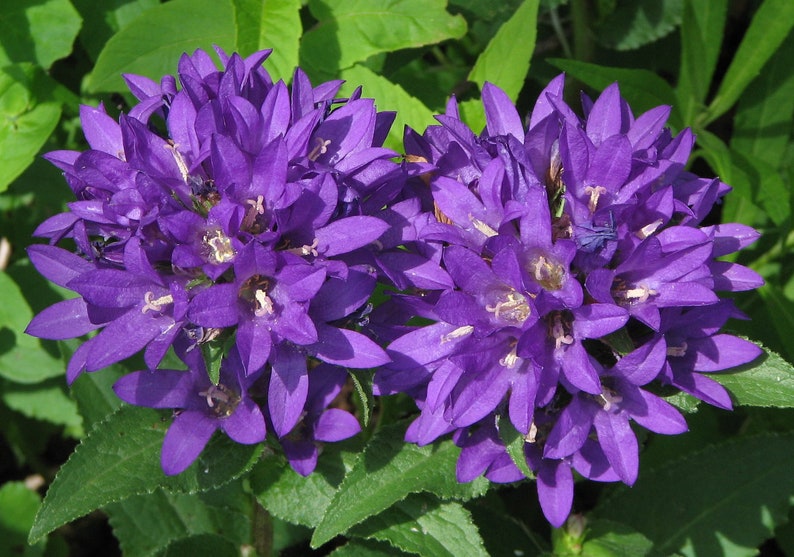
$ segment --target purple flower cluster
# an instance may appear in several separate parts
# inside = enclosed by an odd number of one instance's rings
[[[478,137],[460,119],[455,99],[424,134],[406,131],[404,163],[382,145],[394,119],[357,91],[338,99],[339,80],[316,86],[297,68],[290,87],[272,80],[262,66],[269,50],[244,58],[218,51],[222,69],[202,50],[180,58],[177,77],[165,76],[159,84],[141,76],[124,76],[139,103],[116,121],[102,108],[82,107],[81,120],[90,150],[50,152],[46,158],[62,170],[77,199],[38,227],[36,234],[50,243],[29,248],[31,262],[46,278],[78,294],[43,310],[30,324],[27,333],[56,341],[90,335],[68,362],[67,382],[142,352],[146,369],[125,375],[113,386],[118,396],[131,404],[176,410],[161,451],[164,472],[178,474],[196,459],[217,429],[242,444],[260,443],[272,430],[295,471],[307,475],[316,467],[319,443],[343,440],[361,431],[357,419],[336,402],[348,378],[347,368],[375,368],[375,394],[409,393],[421,411],[406,433],[406,441],[427,444],[450,432],[459,446],[458,480],[469,481],[481,474],[498,483],[525,477],[504,446],[506,424],[523,436],[525,461],[536,476],[541,506],[552,525],[561,526],[571,510],[574,472],[597,481],[636,481],[639,449],[631,422],[657,433],[678,434],[687,428],[683,415],[657,394],[661,386],[673,387],[719,407],[731,408],[729,394],[707,374],[751,361],[761,352],[753,343],[719,332],[729,318],[743,315],[714,292],[757,288],[762,278],[742,265],[718,260],[756,240],[757,232],[741,224],[699,225],[729,187],[684,170],[695,139],[688,129],[673,137],[665,125],[670,108],[661,106],[635,118],[614,84],[594,101],[584,97],[584,120],[562,100],[563,76],[554,79],[541,95],[526,126],[504,92],[487,83],[482,92],[488,126]],[[389,300],[373,308],[371,298],[378,280],[396,289]],[[171,349],[188,370],[159,368]],[[73,250],[55,246],[66,238]]]
[[[469,481],[481,474],[496,482],[511,482],[525,477],[506,451],[502,432],[507,422],[523,436],[525,461],[536,477],[540,504],[551,525],[560,526],[571,511],[574,471],[592,480],[633,484],[638,473],[638,444],[630,422],[660,434],[679,434],[688,428],[681,413],[657,394],[660,386],[673,387],[723,409],[732,407],[727,391],[707,374],[752,361],[761,351],[748,341],[719,332],[729,317],[743,317],[729,301],[721,300],[714,291],[738,291],[759,287],[763,280],[747,267],[715,259],[738,250],[758,238],[754,229],[738,224],[699,226],[717,200],[730,189],[717,179],[701,179],[684,169],[695,139],[688,129],[673,137],[665,125],[670,107],[661,106],[635,117],[614,84],[593,101],[585,96],[583,120],[562,99],[564,76],[559,76],[542,92],[526,126],[506,94],[489,83],[482,90],[488,127],[478,136],[461,122],[455,99],[422,136],[409,129],[404,142],[409,159],[433,166],[424,176],[436,218],[418,231],[418,238],[434,248],[453,286],[394,297],[392,315],[416,315],[433,321],[429,326],[396,328],[387,350],[392,361],[376,371],[376,394],[410,393],[422,411],[406,432],[406,440],[424,445],[451,431],[462,450],[457,471],[459,481]]]
[[[139,103],[116,121],[102,108],[82,107],[81,120],[90,150],[50,152],[46,158],[62,170],[76,198],[67,212],[49,218],[35,232],[51,242],[29,248],[30,260],[45,277],[79,295],[45,309],[29,324],[28,333],[42,338],[65,339],[99,331],[76,350],[68,366],[67,379],[70,383],[82,372],[98,370],[142,351],[148,369],[123,377],[114,388],[127,403],[180,410],[166,438],[161,460],[167,474],[180,473],[194,460],[217,428],[243,444],[262,442],[267,427],[275,432],[295,469],[304,474],[311,472],[318,456],[315,441],[337,441],[357,433],[361,427],[351,414],[329,407],[345,380],[347,368],[373,368],[389,361],[384,349],[357,330],[365,319],[379,271],[411,284],[410,273],[417,259],[406,262],[386,236],[392,227],[383,207],[400,196],[406,174],[395,153],[382,147],[395,114],[376,111],[373,99],[360,98],[360,89],[347,99],[337,98],[341,80],[313,87],[304,73],[296,69],[290,89],[281,81],[274,83],[262,65],[270,51],[259,52],[245,59],[218,51],[223,67],[219,70],[207,52],[200,50],[178,62],[178,79],[168,75],[158,84],[142,76],[124,76]],[[189,368],[188,372],[156,369],[171,346]],[[205,363],[213,350],[225,356],[213,382]],[[74,243],[77,254],[53,245],[66,237]]]

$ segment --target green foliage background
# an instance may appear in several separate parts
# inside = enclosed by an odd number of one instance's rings
[[[793,496],[794,438],[794,271],[792,217],[794,81],[794,3],[789,0],[448,0],[16,0],[0,6],[0,554],[60,556],[95,548],[100,554],[151,555],[329,554],[337,556],[420,555],[657,555],[728,556],[794,554]],[[68,391],[62,373],[76,343],[40,341],[22,333],[33,314],[70,294],[39,277],[24,254],[37,223],[64,209],[70,193],[58,171],[39,157],[44,151],[87,148],[79,129],[79,105],[104,103],[113,115],[133,104],[120,75],[133,72],[155,78],[174,71],[180,54],[214,46],[247,54],[262,48],[275,48],[265,65],[274,77],[288,81],[299,63],[314,80],[347,79],[343,94],[360,85],[382,110],[399,111],[387,145],[399,151],[404,124],[422,131],[455,93],[466,121],[475,131],[485,124],[478,93],[485,80],[498,84],[526,114],[544,84],[562,70],[568,74],[572,105],[580,88],[594,95],[615,80],[637,114],[659,104],[671,105],[674,132],[690,126],[698,136],[693,171],[719,178],[735,187],[714,219],[748,224],[762,231],[763,239],[737,257],[768,280],[762,290],[737,296],[737,305],[753,319],[732,324],[732,330],[768,347],[767,354],[747,369],[716,376],[734,393],[735,413],[720,412],[679,394],[670,400],[689,412],[690,433],[672,438],[645,436],[640,477],[635,487],[579,483],[574,516],[562,530],[550,531],[539,510],[532,481],[498,489],[481,479],[461,486],[454,481],[455,447],[449,439],[423,448],[401,442],[411,405],[397,396],[374,402],[367,396],[367,376],[355,378],[365,435],[323,452],[317,472],[306,479],[296,475],[270,447],[240,447],[218,438],[185,474],[166,480],[157,466],[168,415],[148,410],[121,407],[110,389],[115,377],[142,364],[134,360],[82,377]]]

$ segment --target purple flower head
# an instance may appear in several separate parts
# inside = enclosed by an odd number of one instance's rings
[[[375,372],[375,393],[409,392],[421,411],[408,429],[405,440],[425,445],[450,432],[462,448],[457,479],[467,482],[482,473],[494,481],[514,481],[524,476],[506,453],[500,425],[506,423],[524,437],[526,463],[535,474],[541,508],[554,527],[565,522],[573,502],[573,469],[591,480],[635,483],[640,451],[631,423],[659,434],[677,434],[687,430],[683,415],[655,393],[654,386],[670,385],[717,406],[731,407],[727,392],[705,375],[751,361],[761,352],[752,343],[718,332],[729,317],[741,316],[717,295],[718,290],[739,291],[758,287],[763,282],[756,273],[740,265],[714,259],[752,243],[758,233],[740,225],[698,226],[707,212],[728,189],[718,180],[704,180],[684,171],[695,138],[688,129],[675,137],[664,127],[670,108],[661,106],[636,117],[614,84],[594,100],[583,98],[585,118],[578,117],[562,98],[564,79],[560,75],[542,92],[526,127],[509,98],[494,85],[485,84],[482,96],[488,125],[478,137],[460,120],[455,100],[422,135],[409,130],[404,143],[409,156],[432,166],[424,176],[433,201],[422,205],[429,217],[416,235],[434,248],[452,283],[421,291],[415,305],[432,324],[421,327],[392,322],[387,350],[392,361]],[[411,307],[408,294],[402,294],[401,305]]]

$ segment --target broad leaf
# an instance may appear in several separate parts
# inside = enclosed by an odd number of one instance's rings
[[[684,120],[688,125],[693,123],[696,110],[700,109],[704,104],[718,59],[727,13],[727,0],[692,0],[684,3],[684,10],[681,28],[681,66],[677,90],[683,106]]]
[[[418,131],[424,131],[425,127],[435,123],[432,111],[419,100],[409,95],[401,87],[378,75],[366,67],[360,65],[356,65],[351,68],[341,71],[341,78],[347,80],[342,92],[350,93],[355,86],[363,85],[363,96],[375,99],[378,111],[396,111],[397,115],[389,133],[385,146],[401,152],[404,126],[409,125]]]
[[[96,423],[101,421],[114,412],[123,404],[112,389],[112,385],[122,376],[125,370],[121,365],[115,364],[96,372],[84,373],[79,376],[71,386],[71,392],[76,401],[86,429],[89,430]]]
[[[353,536],[371,538],[387,542],[404,551],[430,557],[487,556],[482,539],[468,511],[457,502],[440,502],[435,498],[426,494],[410,496],[383,512],[354,527],[349,533]]]
[[[581,550],[582,557],[639,557],[653,555],[653,543],[640,533],[635,531],[626,525],[605,520],[595,520],[587,523],[587,532],[585,541],[582,545]]]
[[[160,448],[170,421],[157,411],[145,408],[124,406],[92,430],[62,467],[49,489],[29,536],[30,541],[34,542],[61,525],[107,504],[123,500],[134,495],[149,493],[161,487],[170,491],[193,493],[213,489],[234,479],[252,467],[262,450],[261,445],[240,445],[217,433],[196,461],[185,472],[168,478],[163,474],[160,463]]]
[[[525,516],[514,516],[505,511],[495,510],[488,505],[489,501],[480,499],[469,506],[475,523],[478,527],[483,538],[486,550],[491,557],[516,557],[520,552],[523,557],[538,557],[542,555],[549,555],[549,548],[547,542],[538,534],[525,526]],[[497,497],[496,501],[501,502]]]
[[[49,69],[53,62],[69,55],[82,23],[80,15],[68,0],[15,0],[0,3],[0,67],[14,63],[34,61],[43,68]]]
[[[498,427],[500,437],[503,442],[512,461],[527,478],[534,478],[535,476],[527,464],[524,449],[526,442],[524,435],[517,430],[509,419],[501,419],[497,417],[499,421]]]
[[[747,89],[740,99],[734,119],[731,140],[731,148],[753,157],[772,169],[781,168],[791,131],[791,123],[794,112],[794,69],[791,64],[794,54],[794,34],[790,34],[788,38],[766,65],[763,72],[753,81],[753,86]]]
[[[414,554],[405,553],[396,549],[384,542],[378,542],[371,540],[353,540],[334,550],[329,557],[396,557],[412,555]]]
[[[41,70],[29,64],[18,64],[0,68],[0,192],[5,191],[10,184],[33,162],[34,158],[57,125],[61,114],[61,105],[52,95],[53,84],[49,77],[43,74]]]
[[[61,378],[54,378],[41,383],[31,384],[19,384],[4,380],[0,381],[0,397],[8,407],[28,417],[67,427],[72,435],[81,436],[83,432],[82,427],[82,418],[78,413],[75,401],[71,399],[65,389],[65,381]]]
[[[173,494],[158,490],[151,494],[134,496],[121,502],[108,505],[105,510],[124,555],[150,555],[164,549],[175,540],[201,534],[217,534],[238,545],[249,543],[251,534],[250,509],[246,508],[246,497],[239,481],[225,486],[221,489],[200,494]]]
[[[159,0],[104,0],[100,2],[93,0],[72,0],[83,19],[83,26],[79,35],[79,40],[93,62],[96,60],[105,44],[113,35],[149,9],[156,7],[160,4]]]
[[[785,39],[794,25],[794,3],[789,0],[765,0],[753,17],[751,24],[744,36],[714,98],[708,108],[703,126],[713,121],[731,108]]]
[[[389,0],[373,4],[370,0],[310,0],[309,8],[319,23],[305,34],[301,41],[300,57],[302,66],[314,77],[331,77],[340,69],[348,68],[357,62],[361,62],[376,54],[437,43],[444,40],[461,38],[467,30],[466,21],[460,16],[452,16],[446,10],[446,0]]]
[[[222,536],[211,534],[202,534],[195,536],[176,540],[165,549],[157,553],[157,557],[182,557],[188,555],[195,557],[240,557],[240,547]]]
[[[198,48],[213,52],[213,45],[217,45],[229,52],[233,51],[236,36],[233,7],[230,0],[173,0],[146,11],[110,39],[100,54],[86,86],[90,92],[115,91],[126,89],[121,74],[128,73],[144,75],[158,81],[162,75],[175,73],[179,57],[184,53],[191,53]]]
[[[773,308],[774,317],[771,321],[781,341],[781,345],[785,348],[790,361],[794,361],[794,345],[791,341],[791,333],[794,328],[794,302],[781,291],[777,286],[771,284],[767,284],[757,290],[766,303],[767,308]]]
[[[756,362],[735,369],[728,373],[715,373],[709,375],[731,391],[738,405],[789,408],[794,408],[794,366],[777,354],[767,350],[765,354]],[[763,297],[774,301],[779,294],[766,285],[763,289]],[[784,298],[790,311],[794,305],[791,301]]]
[[[302,31],[302,26],[299,12],[302,4],[301,0],[233,0],[237,32],[236,49],[244,56],[263,49],[272,48],[273,51],[265,63],[265,67],[269,70],[274,80],[283,79],[286,83],[290,80],[299,58],[299,43]]]
[[[520,7],[500,28],[477,59],[469,75],[469,80],[475,82],[482,88],[483,84],[488,81],[502,88],[514,102],[517,98],[529,69],[531,57],[535,47],[538,8],[539,0],[524,0]]]
[[[23,333],[33,315],[17,285],[6,273],[0,271],[0,291],[2,298],[0,305],[0,375],[14,382],[26,384],[38,383],[44,379],[64,375],[64,365],[59,357],[57,345],[48,341],[46,346],[55,353],[51,354],[39,340]]]
[[[600,24],[597,31],[598,39],[607,46],[619,50],[629,50],[636,49],[659,39],[671,33],[681,21],[682,5],[682,0],[635,0],[637,1],[620,3]]]
[[[442,441],[422,447],[403,441],[404,429],[399,424],[380,430],[371,440],[336,492],[312,538],[312,547],[318,547],[359,522],[382,511],[411,493],[429,491],[446,498],[468,498],[484,494],[485,480],[479,479],[469,484],[458,484],[455,478],[455,466],[460,451],[450,440]]]
[[[574,60],[558,59],[549,59],[550,63],[593,88],[600,91],[617,81],[619,85],[622,96],[626,98],[636,115],[660,105],[673,105],[669,123],[678,128],[682,128],[682,120],[677,108],[677,99],[673,90],[668,83],[651,71],[639,69],[631,69],[602,66]]]
[[[761,542],[770,537],[776,524],[780,524],[787,519],[790,498],[794,493],[794,476],[790,473],[794,464],[794,434],[742,438],[710,447],[659,468],[642,473],[633,488],[623,488],[596,508],[594,515],[626,524],[652,541],[656,550],[665,555],[678,553],[689,556],[705,557],[755,555]]]
[[[33,554],[33,548],[27,547],[26,537],[40,503],[40,497],[34,490],[29,489],[22,481],[5,482],[0,488],[0,555],[23,555]],[[43,550],[44,542],[34,549]]]

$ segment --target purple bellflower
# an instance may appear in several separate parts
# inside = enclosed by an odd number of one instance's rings
[[[496,482],[516,481],[524,476],[506,451],[500,430],[506,421],[524,438],[525,461],[536,477],[540,505],[552,525],[561,526],[573,505],[573,471],[593,480],[635,483],[638,471],[638,445],[631,423],[661,434],[679,434],[687,429],[684,417],[649,386],[673,386],[711,404],[730,409],[728,392],[706,375],[749,362],[760,354],[760,349],[748,341],[719,332],[729,317],[742,317],[717,291],[737,291],[760,287],[762,278],[744,266],[715,259],[739,249],[758,238],[756,231],[740,225],[699,226],[715,202],[730,189],[723,182],[699,178],[683,170],[695,139],[688,129],[674,137],[664,126],[671,109],[662,106],[635,117],[614,84],[593,101],[584,97],[585,116],[581,119],[562,99],[564,78],[560,75],[542,92],[525,126],[509,98],[493,84],[484,85],[482,95],[488,125],[478,137],[460,119],[455,98],[422,135],[407,129],[404,143],[409,158],[432,167],[423,177],[432,196],[430,218],[415,235],[433,248],[453,284],[401,295],[395,302],[434,322],[426,327],[392,322],[398,310],[383,321],[391,362],[376,371],[375,390],[378,394],[410,393],[421,412],[408,429],[405,440],[425,445],[450,432],[462,449],[458,464],[458,480],[469,481],[481,474]]]

